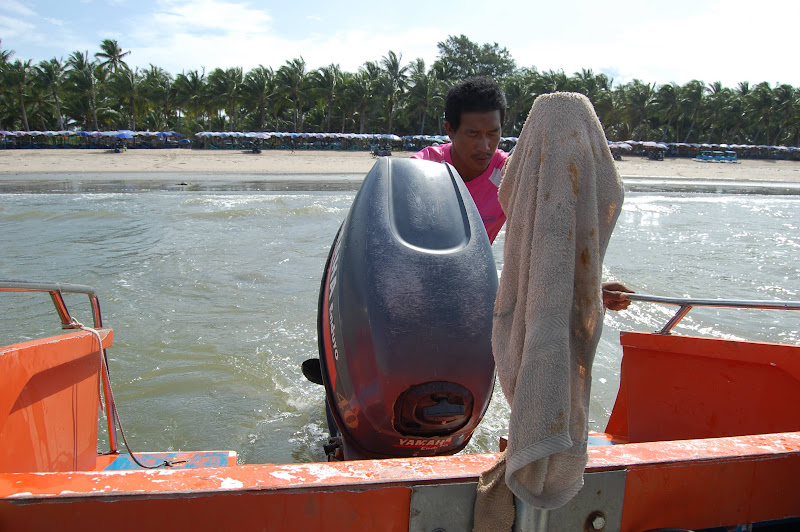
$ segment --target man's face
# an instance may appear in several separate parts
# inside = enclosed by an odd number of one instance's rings
[[[452,142],[451,155],[456,169],[465,181],[469,181],[481,175],[487,168],[499,144],[501,136],[501,125],[500,110],[484,112],[463,112],[461,116],[461,123],[457,130],[453,130],[448,122],[445,123],[445,128]]]

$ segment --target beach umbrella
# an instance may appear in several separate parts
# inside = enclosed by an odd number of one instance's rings
[[[118,131],[115,136],[116,138],[127,139],[131,139],[135,136],[129,131]]]

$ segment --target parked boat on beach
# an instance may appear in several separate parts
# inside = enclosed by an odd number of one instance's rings
[[[737,153],[731,150],[721,151],[711,151],[705,150],[700,152],[700,154],[694,159],[700,162],[708,162],[731,163],[739,163]]]

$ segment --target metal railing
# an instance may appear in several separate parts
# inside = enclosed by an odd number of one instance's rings
[[[95,291],[89,286],[73,284],[49,283],[0,280],[0,292],[28,292],[49,293],[58,315],[63,329],[80,329],[79,325],[74,322],[63,297],[63,293],[84,294],[88,296],[93,318],[93,328],[102,328],[102,318],[99,301]],[[113,396],[111,389],[110,379],[107,371],[101,371],[104,400],[106,407],[110,453],[118,453],[118,446],[116,430],[116,410],[113,403]],[[106,368],[108,368],[106,351],[103,347],[101,355],[104,359]]]
[[[800,310],[800,302],[792,301],[769,301],[747,300],[703,299],[665,297],[641,294],[629,293],[627,298],[633,301],[639,301],[679,306],[675,314],[661,329],[657,334],[671,334],[671,330],[687,315],[692,308],[699,307],[734,308],[772,310]]]

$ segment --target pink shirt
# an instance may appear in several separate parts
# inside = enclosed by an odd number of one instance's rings
[[[483,221],[489,240],[493,242],[506,220],[506,216],[498,200],[498,189],[501,178],[501,172],[509,154],[497,148],[486,171],[479,176],[465,183],[477,207]],[[451,143],[443,145],[427,147],[413,155],[411,158],[440,162],[446,162],[452,165],[453,163],[450,151]]]

